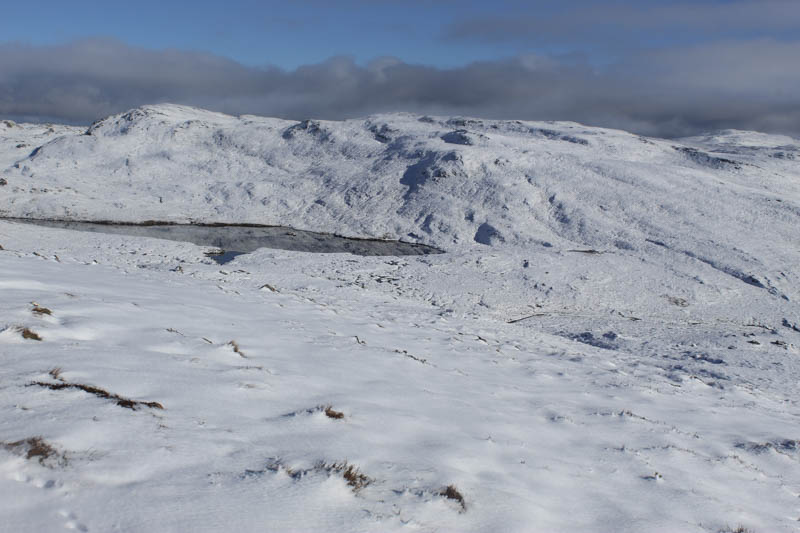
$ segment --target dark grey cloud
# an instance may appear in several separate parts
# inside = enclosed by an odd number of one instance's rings
[[[615,42],[625,43],[629,39],[640,41],[643,37],[705,41],[723,36],[747,35],[751,36],[773,36],[777,33],[800,34],[800,4],[795,0],[735,0],[727,2],[703,0],[660,2],[649,0],[620,0],[600,3],[585,0],[563,3],[561,8],[555,10],[523,9],[514,14],[502,16],[484,16],[453,21],[443,31],[444,39],[460,42],[517,42],[533,44],[586,42],[596,41],[605,45]]]
[[[88,123],[98,118],[144,104],[164,102],[182,103],[233,114],[254,114],[299,119],[311,117],[337,119],[390,111],[467,115],[490,118],[544,120],[570,120],[663,136],[683,135],[711,129],[734,128],[800,134],[800,42],[753,41],[720,43],[642,53],[600,71],[578,61],[531,55],[446,69],[408,64],[394,58],[379,58],[363,66],[344,56],[292,70],[251,68],[211,54],[136,48],[111,40],[88,40],[61,46],[39,47],[11,44],[0,45],[0,117],[18,117]]]

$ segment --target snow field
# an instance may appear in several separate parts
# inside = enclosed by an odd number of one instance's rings
[[[401,239],[439,246],[448,252],[437,256],[362,257],[262,249],[217,266],[199,245],[148,238],[75,232],[0,221],[0,531],[54,531],[63,527],[85,531],[677,531],[720,532],[742,527],[758,532],[797,531],[800,489],[797,383],[800,378],[800,281],[798,140],[737,130],[680,140],[653,139],[571,123],[491,121],[392,114],[340,122],[234,117],[178,106],[158,105],[107,118],[89,128],[0,124],[0,216],[141,221],[255,222],[354,236]]]

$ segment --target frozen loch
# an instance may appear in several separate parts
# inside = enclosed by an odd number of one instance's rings
[[[261,248],[269,248],[318,253],[348,253],[361,256],[422,255],[442,252],[434,247],[406,242],[376,239],[356,239],[299,230],[278,226],[178,224],[160,224],[156,223],[136,224],[96,223],[75,221],[36,220],[16,219],[20,222],[70,230],[147,237],[176,241],[188,242],[203,246],[214,247],[205,254],[221,265],[233,260],[236,256],[252,252]]]

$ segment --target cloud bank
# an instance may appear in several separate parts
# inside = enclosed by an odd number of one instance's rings
[[[589,42],[596,44],[609,44],[618,43],[630,46],[643,39],[666,37],[671,41],[683,39],[696,42],[739,37],[746,35],[763,37],[800,30],[800,10],[796,0],[694,0],[690,1],[630,0],[605,1],[601,3],[591,0],[574,0],[543,12],[540,2],[511,15],[460,19],[449,23],[444,31],[444,39],[461,42],[486,42],[493,43],[514,41],[538,44]]]
[[[800,135],[800,43],[765,39],[723,42],[642,52],[599,70],[580,60],[529,55],[447,69],[408,64],[393,58],[379,58],[363,66],[344,56],[288,71],[275,68],[254,68],[211,54],[172,50],[149,50],[106,39],[81,41],[59,46],[0,45],[0,117],[85,123],[144,104],[170,102],[196,106],[233,114],[253,114],[298,119],[308,118],[341,119],[388,111],[400,111],[506,119],[569,120],[662,136],[677,136],[724,128],[749,129]]]

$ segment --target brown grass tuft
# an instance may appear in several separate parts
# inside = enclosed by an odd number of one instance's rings
[[[326,463],[322,462],[318,463],[315,469],[325,471],[329,473],[340,473],[350,487],[356,493],[373,482],[374,480],[361,472],[359,468],[345,461],[341,462]]]
[[[55,448],[40,437],[33,437],[28,439],[7,443],[0,442],[0,446],[10,451],[19,455],[23,455],[26,459],[31,460],[35,459],[44,466],[54,462],[58,465],[62,466],[66,465],[67,461],[65,455],[58,452]]]
[[[42,341],[42,337],[38,334],[30,329],[26,327],[18,327],[16,331],[19,331],[23,338],[27,340],[31,340]]]
[[[235,340],[231,340],[226,344],[232,347],[233,351],[241,357],[243,358],[247,358],[247,356],[241,351],[240,347],[236,341]]]
[[[450,484],[439,493],[439,494],[444,497],[455,501],[459,503],[462,509],[462,512],[466,510],[466,504],[463,496],[454,485]]]
[[[267,471],[276,472],[283,471],[293,479],[298,480],[311,473],[325,473],[329,475],[337,474],[341,475],[353,492],[357,493],[363,488],[374,482],[374,480],[360,471],[359,468],[345,460],[341,462],[331,462],[319,461],[311,469],[304,469],[292,468],[285,465],[282,460],[272,458],[267,464],[264,470],[247,470],[244,475],[257,475]]]
[[[41,316],[44,315],[52,315],[52,311],[49,309],[41,306],[37,303],[35,302],[31,302],[33,307],[32,306],[32,310],[33,314]]]
[[[353,465],[347,465],[347,466],[342,473],[343,478],[347,481],[348,485],[352,487],[354,491],[357,491],[373,482],[369,477],[362,473],[361,473],[359,469]]]
[[[30,386],[38,386],[54,390],[77,389],[91,394],[100,398],[112,400],[118,405],[122,407],[134,410],[141,406],[163,410],[163,405],[157,402],[145,402],[128,399],[95,386],[65,382],[62,379],[60,383],[32,382]]]
[[[333,410],[332,406],[329,405],[324,408],[324,413],[328,418],[337,419],[343,419],[344,417],[344,413],[342,412],[337,411]]]

